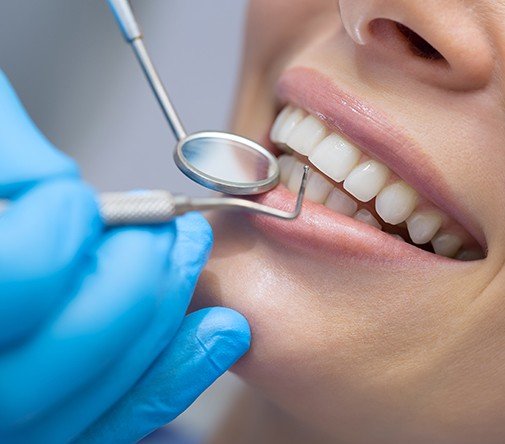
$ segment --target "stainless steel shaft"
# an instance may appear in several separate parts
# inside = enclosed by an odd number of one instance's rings
[[[242,211],[270,216],[286,220],[296,219],[301,213],[309,168],[305,166],[303,175],[295,206],[293,211],[285,211],[260,204],[252,200],[230,197],[218,197],[194,198],[183,196],[173,196],[170,192],[161,190],[153,190],[129,192],[115,192],[103,193],[98,196],[101,217],[106,226],[113,227],[128,225],[149,225],[162,224],[168,222],[177,216],[192,211],[224,210],[231,211]],[[0,218],[12,201],[0,199]]]
[[[160,78],[148,52],[143,42],[143,36],[132,9],[129,0],[107,0],[127,42],[131,45],[145,75],[158,102],[174,134],[178,141],[185,139],[187,135],[181,120]]]

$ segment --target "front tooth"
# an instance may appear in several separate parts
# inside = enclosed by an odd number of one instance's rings
[[[383,188],[390,174],[390,170],[384,165],[379,162],[372,160],[370,160],[359,165],[351,171],[344,183],[344,189],[346,190],[360,201],[367,202],[373,199]]]
[[[457,253],[461,247],[463,243],[462,239],[458,236],[454,234],[446,233],[440,233],[433,238],[431,242],[433,246],[435,253],[444,256],[453,258]]]
[[[309,158],[312,164],[318,168],[322,172],[338,183],[344,181],[351,171],[358,163],[361,156],[360,150],[335,133],[326,138],[316,146]]]
[[[400,181],[390,185],[385,188],[378,194],[375,205],[378,215],[387,223],[394,225],[404,222],[412,213],[416,206],[418,198],[417,192],[404,182]]]
[[[281,155],[278,159],[279,166],[280,170],[280,180],[282,184],[286,185],[291,177],[291,174],[295,165],[296,161],[292,156],[286,155]]]
[[[359,210],[354,216],[354,219],[362,222],[368,225],[372,226],[381,230],[383,228],[382,227],[375,217],[367,210],[365,209],[361,209],[363,210]]]
[[[297,124],[289,136],[286,143],[290,148],[303,155],[309,155],[315,147],[325,136],[327,131],[323,124],[319,120],[314,117],[309,115],[304,120]]]
[[[442,215],[435,211],[415,211],[407,220],[407,226],[411,240],[416,244],[421,245],[430,242],[439,230],[443,222]]]
[[[305,193],[305,197],[309,200],[313,202],[320,203],[324,203],[334,186],[330,183],[319,174],[312,171],[308,179]]]
[[[285,107],[277,117],[272,127],[270,134],[270,140],[275,143],[280,143],[279,139],[279,135],[281,130],[290,114],[296,109],[290,105]]]
[[[293,168],[288,182],[287,187],[291,192],[297,194],[300,188],[303,176],[304,170],[304,166],[301,162],[295,161],[295,164]]]
[[[275,140],[273,138],[272,141],[278,144],[286,144],[287,141],[291,133],[300,122],[305,118],[307,114],[302,110],[298,108],[288,107],[290,108],[282,118],[279,114],[279,123],[278,128],[276,128],[274,132]]]
[[[349,196],[347,194],[336,188],[334,188],[331,192],[326,201],[325,206],[337,213],[342,214],[348,216],[352,216],[356,213],[358,208],[358,204]]]

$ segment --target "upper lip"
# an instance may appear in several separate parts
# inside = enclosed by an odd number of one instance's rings
[[[278,97],[282,103],[291,103],[322,119],[328,127],[340,133],[359,146],[362,151],[387,165],[400,177],[407,182],[421,194],[457,221],[485,248],[486,242],[483,234],[477,223],[469,212],[465,210],[455,196],[440,170],[426,153],[422,151],[418,145],[400,129],[392,124],[384,113],[370,106],[365,102],[338,87],[329,78],[310,68],[299,67],[287,70],[281,77],[277,85]]]

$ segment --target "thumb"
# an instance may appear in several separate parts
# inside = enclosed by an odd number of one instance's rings
[[[133,389],[108,412],[85,432],[77,441],[89,443],[114,442],[121,443],[136,442],[153,431],[170,422],[190,406],[196,398],[237,361],[250,347],[251,333],[246,319],[235,311],[223,308],[212,308],[198,311],[187,316],[175,338]]]

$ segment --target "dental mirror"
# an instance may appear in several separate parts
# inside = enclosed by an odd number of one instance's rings
[[[279,168],[276,158],[269,152],[261,146],[245,138],[231,134],[216,132],[200,132],[192,135],[182,140],[177,146],[174,156],[174,160],[181,171],[196,182],[208,188],[228,194],[239,195],[250,195],[262,193],[271,189],[277,185],[279,180]]]
[[[266,192],[278,185],[280,178],[280,171],[277,160],[268,150],[251,140],[237,135],[220,132],[201,132],[190,135],[187,134],[149,56],[143,41],[143,37],[128,0],[107,0],[120,26],[124,36],[131,45],[170,126],[178,142],[174,155],[175,164],[186,176],[203,186],[222,193],[236,195],[253,195]]]

